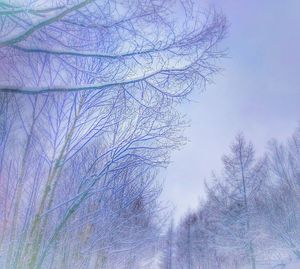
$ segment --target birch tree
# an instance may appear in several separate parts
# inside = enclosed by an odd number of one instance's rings
[[[13,1],[0,3],[0,86],[1,96],[0,127],[1,222],[0,261],[4,268],[38,269],[43,268],[110,268],[123,266],[138,267],[142,258],[137,249],[143,249],[144,257],[151,256],[160,225],[157,213],[161,210],[157,200],[161,188],[154,178],[160,168],[168,165],[170,152],[180,146],[183,141],[181,130],[185,125],[175,106],[196,87],[202,88],[218,69],[218,58],[222,56],[218,44],[225,34],[226,26],[224,17],[214,11],[198,13],[192,2],[168,1],[106,1],[98,0],[45,2],[37,1]]]
[[[87,212],[80,207],[97,208],[98,214],[102,206],[94,201],[99,196],[105,205],[102,209],[108,212],[110,207],[113,215],[104,216],[107,220],[111,219],[110,225],[118,225],[113,212],[122,219],[120,211],[124,212],[139,200],[145,210],[144,221],[151,220],[150,208],[147,201],[155,201],[155,191],[151,199],[151,189],[154,183],[150,179],[157,168],[166,165],[168,161],[168,152],[179,145],[182,141],[176,130],[180,127],[180,119],[170,111],[170,107],[160,104],[155,107],[157,114],[153,116],[153,108],[146,107],[128,98],[124,99],[122,91],[113,95],[104,95],[103,92],[58,95],[48,94],[44,96],[17,96],[14,100],[15,109],[19,112],[14,120],[13,132],[8,141],[9,152],[4,157],[5,172],[4,177],[11,179],[4,181],[4,187],[10,189],[3,203],[9,205],[4,212],[8,215],[8,224],[5,228],[6,243],[4,247],[7,264],[7,268],[24,265],[24,261],[28,261],[28,268],[44,268],[44,261],[53,248],[60,240],[63,231],[74,225],[84,226],[82,218],[77,220],[77,214]],[[126,199],[116,208],[112,206],[111,201]],[[24,114],[19,110],[25,106]],[[129,214],[125,219],[131,219]],[[132,216],[141,214],[137,212]]]

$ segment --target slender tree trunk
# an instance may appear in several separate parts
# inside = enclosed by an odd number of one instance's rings
[[[251,263],[251,267],[252,269],[256,269],[256,261],[254,252],[253,245],[251,238],[249,238],[250,226],[250,221],[248,203],[247,192],[245,179],[244,170],[244,164],[242,160],[241,151],[240,153],[240,161],[242,176],[243,194],[244,202],[246,213],[246,229],[248,244],[248,250],[250,258]]]

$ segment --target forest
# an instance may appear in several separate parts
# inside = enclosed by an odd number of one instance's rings
[[[221,41],[231,32],[226,16],[212,7],[203,7],[195,0],[1,0],[0,5],[0,269],[205,269],[284,268],[285,264],[300,257],[300,128],[285,143],[270,139],[265,155],[256,157],[254,147],[242,134],[238,134],[223,159],[223,170],[213,174],[206,184],[207,198],[178,221],[174,221],[170,208],[160,200],[164,185],[158,174],[170,164],[172,152],[182,148],[186,142],[184,131],[189,123],[180,110],[181,105],[188,102],[191,94],[206,90],[222,68],[222,59],[227,55]]]
[[[161,265],[163,269],[180,268],[232,268],[236,269],[241,268],[298,268],[299,262],[293,267],[285,267],[290,263],[299,260],[300,256],[299,245],[300,210],[299,206],[300,188],[299,182],[300,170],[300,128],[284,143],[271,139],[267,146],[268,150],[263,156],[257,157],[252,143],[247,141],[243,134],[238,134],[234,140],[227,154],[222,157],[223,169],[219,174],[213,173],[212,177],[206,185],[207,199],[199,205],[197,210],[187,213],[176,228],[171,221],[164,236]]]

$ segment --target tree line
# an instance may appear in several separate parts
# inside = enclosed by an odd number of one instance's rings
[[[218,59],[224,55],[218,46],[226,31],[226,21],[223,15],[213,10],[197,10],[196,1],[130,0],[95,0],[23,1],[5,0],[0,3],[0,219],[0,267],[7,269],[30,269],[147,268],[159,250],[160,233],[166,218],[158,198],[162,187],[156,176],[160,169],[168,164],[171,151],[181,146],[184,141],[182,130],[186,124],[177,109],[179,104],[186,99],[194,89],[203,89],[218,69]]]
[[[299,127],[285,144],[272,139],[268,144],[266,153],[260,158],[256,157],[253,144],[247,141],[242,134],[237,135],[230,148],[230,152],[222,157],[223,169],[219,174],[213,173],[212,178],[205,184],[207,197],[200,205],[198,209],[187,213],[176,227],[172,224],[165,235],[161,259],[161,269],[168,269],[177,268],[198,269],[249,268],[253,269],[262,268],[282,268],[291,260],[300,260],[300,205],[299,201],[300,193],[300,129]]]

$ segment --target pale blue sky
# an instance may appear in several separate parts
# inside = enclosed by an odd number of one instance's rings
[[[173,161],[164,175],[166,181],[163,199],[168,200],[177,207],[176,218],[180,216],[189,208],[196,208],[199,198],[204,198],[203,187],[204,178],[209,178],[212,170],[218,171],[221,166],[220,158],[227,150],[236,133],[240,131],[244,132],[245,136],[253,141],[256,146],[258,152],[263,152],[266,143],[270,138],[285,139],[292,133],[300,119],[300,0],[253,0],[249,1],[233,0],[210,0],[218,10],[222,9],[228,20],[230,26],[227,37],[222,46],[228,48],[228,59],[224,59],[222,63],[224,71],[216,76],[214,84],[207,87],[207,91],[192,97],[197,101],[183,106],[182,110],[191,121],[191,127],[187,129],[186,134],[190,141],[181,151],[175,152],[172,156]]]

